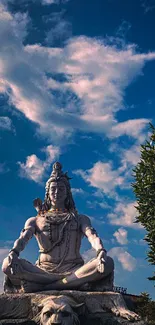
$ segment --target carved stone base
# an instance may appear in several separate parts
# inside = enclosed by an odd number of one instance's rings
[[[29,294],[0,294],[0,325],[10,325],[14,324],[25,325],[32,325],[36,323],[44,325],[43,321],[41,321],[41,315],[43,308],[47,307],[48,304],[51,308],[52,301],[59,305],[62,301],[70,305],[70,306],[74,311],[75,316],[79,319],[81,325],[87,324],[96,325],[127,325],[131,323],[137,325],[146,325],[134,312],[129,310],[121,294],[113,292],[92,292],[70,291],[50,291],[46,292],[42,292]]]

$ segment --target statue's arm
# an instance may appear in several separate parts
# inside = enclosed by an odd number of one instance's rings
[[[37,218],[33,217],[27,220],[24,226],[24,229],[21,231],[20,236],[14,243],[13,247],[11,251],[15,252],[19,257],[20,252],[23,251],[28,241],[32,238],[36,231],[36,219]]]
[[[106,252],[106,251],[103,245],[102,241],[98,235],[96,231],[92,226],[89,217],[88,217],[84,215],[80,215],[80,217],[81,229],[83,233],[88,239],[93,249],[94,248],[96,250],[97,254],[98,255],[101,250],[102,252],[102,250]]]

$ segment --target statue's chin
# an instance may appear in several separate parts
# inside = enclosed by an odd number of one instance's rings
[[[52,205],[51,208],[56,208],[60,206],[60,207],[63,206],[64,206],[64,200],[58,199],[56,199],[52,201]]]

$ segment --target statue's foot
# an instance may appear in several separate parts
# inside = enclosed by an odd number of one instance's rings
[[[26,293],[30,293],[35,292],[44,291],[45,289],[45,285],[33,282],[25,281],[27,280],[22,280],[21,283],[22,292]]]
[[[121,307],[114,307],[110,310],[117,316],[119,316],[126,319],[130,321],[137,321],[141,319],[141,317],[135,313],[125,308]]]
[[[80,292],[81,291],[92,291],[91,288],[91,284],[90,283],[86,283],[82,285],[79,287]]]

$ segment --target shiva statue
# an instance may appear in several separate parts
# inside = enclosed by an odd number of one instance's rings
[[[34,199],[34,206],[37,211],[37,216],[29,218],[26,222],[24,228],[21,232],[20,237],[15,241],[13,246],[8,255],[4,260],[2,266],[2,270],[5,274],[4,285],[4,292],[34,292],[48,290],[66,290],[70,289],[81,290],[85,290],[89,288],[93,291],[98,291],[97,287],[104,290],[113,291],[114,263],[112,258],[108,256],[102,242],[94,228],[92,227],[90,219],[85,215],[77,213],[72,195],[68,175],[62,171],[62,165],[57,161],[53,166],[53,170],[46,184],[45,191],[45,198],[43,204],[41,199]],[[21,251],[23,251],[27,243],[34,235],[39,245],[39,255],[38,259],[34,265],[28,261],[19,257]],[[85,264],[80,252],[82,236],[86,236],[92,247],[96,252],[96,257]]]

